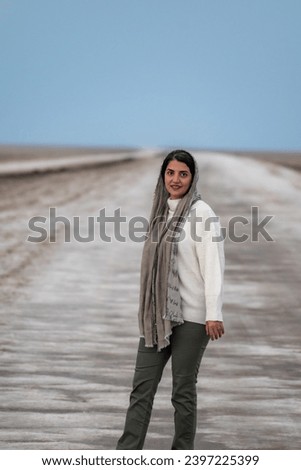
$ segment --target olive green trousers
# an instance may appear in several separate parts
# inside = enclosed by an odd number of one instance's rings
[[[196,389],[197,377],[202,357],[210,337],[206,334],[205,325],[185,321],[182,325],[174,327],[169,346],[158,352],[156,347],[145,347],[144,338],[140,338],[137,356],[129,407],[127,411],[123,434],[118,441],[116,448],[124,450],[128,449],[143,449],[145,439],[151,416],[153,402],[164,368],[170,357],[172,362],[172,392],[171,401],[174,408],[174,419],[175,431],[171,449],[189,450],[194,449],[194,440],[196,431],[197,411],[197,396]]]

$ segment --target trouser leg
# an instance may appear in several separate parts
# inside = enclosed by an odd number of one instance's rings
[[[144,339],[140,338],[136,362],[135,372],[133,380],[133,386],[130,398],[130,402],[125,421],[124,431],[117,444],[117,449],[142,449],[144,444],[145,438],[151,415],[154,397],[159,383],[161,379],[164,368],[170,356],[170,346],[158,352],[156,346],[152,348],[146,348]]]
[[[172,445],[172,449],[180,449],[185,450],[194,449],[194,441],[196,430],[197,406],[197,400],[196,385],[198,372],[202,357],[208,343],[209,339],[206,333],[205,326],[191,322],[184,322],[184,324],[174,328],[171,340],[172,368],[173,384],[172,397],[172,401],[175,411],[174,415],[175,431],[174,437]]]

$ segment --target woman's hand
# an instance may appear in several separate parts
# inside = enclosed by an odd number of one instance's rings
[[[220,338],[224,333],[225,332],[223,322],[221,321],[206,321],[206,334],[210,336],[211,340],[216,340]]]

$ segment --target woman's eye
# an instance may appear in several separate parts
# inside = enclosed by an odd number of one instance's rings
[[[174,175],[174,171],[172,170],[167,170],[166,173],[168,176],[172,176]],[[180,173],[180,177],[187,177],[188,175],[188,173],[186,172],[180,172],[179,175]]]

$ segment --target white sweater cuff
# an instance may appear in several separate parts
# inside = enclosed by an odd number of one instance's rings
[[[206,321],[223,321],[222,308],[222,297],[221,295],[215,296],[207,295],[206,298]]]

